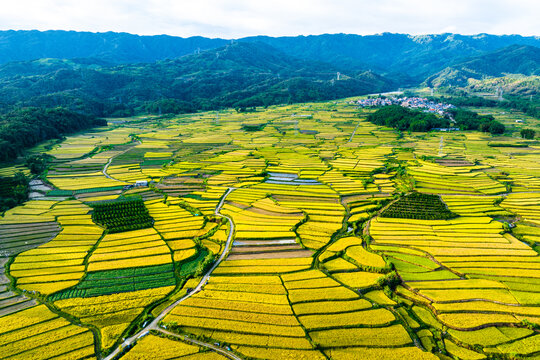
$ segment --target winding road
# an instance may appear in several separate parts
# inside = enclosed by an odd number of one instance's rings
[[[111,157],[106,164],[103,169],[102,172],[104,176],[111,180],[120,181],[118,182],[123,182],[123,181],[116,179],[110,176],[107,172],[108,168],[111,164],[114,158],[125,153],[130,150],[135,146],[138,145],[142,144],[140,143],[142,142],[138,141],[135,143],[137,144],[132,147],[129,147],[129,148]]]
[[[137,340],[147,335],[150,330],[156,330],[169,335],[191,342],[200,346],[209,348],[231,359],[238,360],[242,359],[229,351],[211,344],[192,339],[186,336],[181,336],[167,331],[159,327],[159,322],[174,308],[179,304],[192,296],[202,290],[208,281],[212,273],[227,256],[230,250],[235,229],[234,224],[231,218],[219,213],[227,197],[235,188],[229,188],[214,211],[214,215],[227,219],[230,225],[230,229],[226,243],[223,251],[218,259],[203,277],[197,286],[190,292],[163,310],[155,319],[134,335],[128,338],[112,352],[101,360],[112,360],[125,348],[135,344]]]
[[[160,328],[159,327],[158,331],[166,335],[175,337],[184,341],[192,343],[199,346],[209,348],[214,351],[231,359],[238,360],[243,360],[233,353],[220,347],[213,344],[202,342],[198,340],[192,339],[187,336],[183,335],[179,335]]]

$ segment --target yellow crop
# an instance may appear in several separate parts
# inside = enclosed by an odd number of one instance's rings
[[[199,352],[199,348],[196,346],[152,335],[148,335],[137,342],[137,344],[122,358],[129,360],[141,360],[148,359],[149,354],[152,354],[152,359],[158,360],[162,360],[189,355]]]
[[[336,300],[345,299],[353,299],[358,298],[358,295],[352,291],[347,289],[343,287],[329,287],[331,288],[309,289],[301,289],[289,290],[289,298],[291,303],[295,303],[307,301]]]
[[[357,245],[361,245],[363,240],[357,237],[346,237],[337,240],[328,247],[327,250],[335,252],[338,252],[343,250],[350,246]]]
[[[268,347],[285,347],[291,349],[312,349],[311,343],[305,338],[293,337],[277,336],[269,335],[247,334],[220,331],[216,330],[211,332],[212,338],[232,344]],[[193,327],[188,330],[192,331]]]
[[[262,334],[284,336],[305,337],[305,333],[300,326],[286,326],[269,324],[253,323],[247,323],[243,321],[239,321],[220,319],[201,318],[197,317],[178,316],[171,314],[167,316],[165,321],[175,321],[179,326],[196,327],[200,327],[208,329],[215,329],[229,331],[243,332],[253,334]]]
[[[321,278],[309,279],[304,280],[300,280],[285,282],[285,285],[288,290],[299,289],[317,288],[321,288],[339,286],[340,284],[334,280],[329,277],[325,277]]]
[[[383,274],[365,272],[361,271],[357,272],[351,272],[337,273],[333,275],[337,280],[352,288],[361,288],[376,285],[378,280],[384,276]]]
[[[322,360],[327,358],[320,352],[315,350],[308,350],[267,348],[240,346],[238,349],[239,352],[253,358],[262,358],[272,360],[280,360],[284,359],[289,360],[294,360],[298,359],[305,360]]]
[[[372,326],[377,325],[383,325],[392,322],[396,317],[389,311],[385,309],[373,309],[371,310],[358,311],[350,313],[334,314],[321,314],[300,316],[299,320],[308,330],[326,328],[361,325],[368,325]]]
[[[19,329],[22,329],[30,326],[34,324],[53,319],[59,317],[52,312],[44,305],[39,305],[8,316],[0,317],[0,331],[2,334]]]
[[[157,265],[168,263],[172,262],[170,254],[163,254],[165,255],[144,256],[146,257],[129,258],[112,261],[93,262],[89,263],[87,271],[109,270],[112,269],[125,268],[142,266]]]
[[[188,306],[178,306],[170,313],[179,316],[195,317],[217,319],[223,319],[239,321],[243,321],[252,323],[270,324],[288,326],[295,326],[299,325],[298,321],[294,316],[286,315],[266,314],[245,312],[241,312],[233,310],[219,309],[200,308]]]
[[[400,325],[393,325],[388,327],[376,328],[361,328],[337,329],[314,331],[310,332],[311,338],[318,344],[324,347],[337,347],[360,346],[400,346],[412,344],[412,341],[404,328]]]
[[[380,348],[366,348],[334,349],[330,350],[327,352],[332,359],[339,360],[359,359],[370,360],[380,360],[378,359],[393,360],[411,359],[420,360],[438,360],[437,356],[431,353],[420,350],[418,347],[412,346],[407,347],[393,348],[386,347]]]
[[[450,327],[460,329],[467,329],[485,325],[489,324],[506,323],[518,323],[519,321],[516,317],[506,314],[493,314],[473,313],[475,314],[467,313],[447,313],[438,315],[440,321]]]

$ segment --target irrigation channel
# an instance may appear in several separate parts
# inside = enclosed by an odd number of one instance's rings
[[[230,250],[235,229],[233,221],[230,217],[220,214],[220,211],[227,197],[236,188],[228,188],[214,212],[216,216],[225,218],[229,221],[230,228],[225,247],[219,258],[204,276],[196,287],[190,292],[163,310],[156,318],[137,333],[126,339],[112,352],[101,360],[113,360],[121,351],[127,347],[135,344],[137,340],[147,335],[150,330],[155,330],[163,333],[167,335],[176,337],[185,341],[193,343],[200,346],[208,348],[221,354],[231,359],[238,360],[242,359],[229,351],[214,345],[196,340],[183,335],[179,335],[171,333],[159,327],[159,322],[174,308],[179,304],[200,291],[208,281],[212,273],[227,256]]]

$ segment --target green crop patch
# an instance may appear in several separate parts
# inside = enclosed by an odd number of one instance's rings
[[[94,203],[91,205],[93,208],[92,218],[94,222],[106,228],[109,233],[115,233],[141,229],[152,227],[154,222],[141,198],[123,199],[118,201]]]
[[[415,193],[411,193],[401,198],[392,204],[385,210],[381,214],[382,217],[393,218],[417,219],[424,220],[445,220],[454,218],[458,216],[449,210],[438,195]]]
[[[103,187],[84,189],[76,190],[72,193],[77,194],[82,194],[96,192],[104,192],[109,191],[122,190],[124,186],[113,186],[109,187]]]
[[[188,259],[184,264],[183,262],[180,266],[180,276],[185,277],[191,276],[192,275],[197,272],[197,270],[201,268],[203,261],[208,255],[209,254],[207,250],[206,249],[202,249],[197,255],[196,257],[190,260]]]
[[[143,290],[160,287],[176,285],[176,279],[174,275],[174,268],[172,264],[165,264],[163,265],[150,266],[135,268],[131,268],[111,270],[92,272],[88,273],[82,281],[74,287],[54,294],[49,298],[53,301],[78,297],[90,297],[114,294],[117,293]]]

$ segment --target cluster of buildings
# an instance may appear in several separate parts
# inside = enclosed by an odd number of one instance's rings
[[[443,116],[446,115],[449,109],[455,108],[455,106],[450,104],[441,103],[437,103],[429,100],[425,98],[415,97],[402,97],[398,98],[394,97],[388,98],[376,97],[378,98],[370,98],[366,99],[358,100],[358,105],[364,107],[379,107],[393,105],[398,105],[409,108],[416,109],[422,109],[426,112],[439,114]]]

